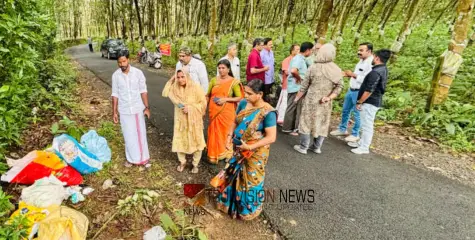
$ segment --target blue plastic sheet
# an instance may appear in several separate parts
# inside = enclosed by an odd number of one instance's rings
[[[111,159],[111,151],[108,145],[107,140],[103,137],[99,136],[95,130],[91,130],[85,134],[81,137],[81,144],[90,152],[94,154],[97,158],[97,159],[103,163],[108,163]]]

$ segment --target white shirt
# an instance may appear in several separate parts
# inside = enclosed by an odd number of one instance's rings
[[[355,78],[351,78],[350,81],[350,88],[355,89],[359,89],[364,80],[364,79],[368,73],[372,71],[372,66],[373,56],[369,56],[367,59],[363,60],[361,59],[357,64],[355,68],[354,73],[358,76]]]
[[[192,57],[190,61],[187,65],[183,65],[180,61],[176,64],[176,71],[180,70],[184,67],[188,67],[188,72],[193,80],[198,83],[200,84],[204,91],[205,93],[206,91],[207,93],[209,84],[208,75],[205,64],[201,61]]]
[[[88,38],[88,40],[87,38],[88,44],[92,44],[92,38]]]
[[[225,59],[230,61],[231,65],[231,70],[233,74],[235,79],[240,80],[240,62],[238,58],[236,57],[233,58],[233,60],[230,60],[228,55],[227,55],[223,57],[218,61],[224,60]],[[219,76],[219,72],[218,71],[217,76]]]
[[[118,110],[120,114],[135,114],[141,112],[145,109],[145,106],[140,95],[147,92],[146,80],[144,75],[142,71],[134,67],[130,66],[128,74],[123,73],[121,69],[116,70],[112,76],[112,96],[118,98]]]

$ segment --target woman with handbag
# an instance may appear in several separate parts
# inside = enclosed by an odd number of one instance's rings
[[[263,100],[264,82],[257,79],[249,82],[244,88],[246,98],[238,104],[236,120],[229,132],[227,141],[229,147],[231,142],[237,145],[235,151],[226,168],[211,181],[211,185],[219,187],[220,193],[217,199],[217,207],[224,212],[228,213],[231,217],[246,220],[251,220],[258,216],[261,212],[264,199],[264,189],[265,169],[269,155],[270,145],[276,141],[276,113],[274,108]]]

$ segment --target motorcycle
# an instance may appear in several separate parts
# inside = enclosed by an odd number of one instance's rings
[[[139,52],[138,51],[137,57],[139,60],[139,62],[143,64],[146,63],[147,58],[146,55],[147,51],[145,47],[143,46]]]
[[[150,67],[154,67],[155,69],[159,69],[162,67],[161,54],[158,52],[151,53],[144,47],[143,46],[141,50],[139,53],[139,62],[145,64],[149,64]]]
[[[148,63],[150,67],[154,67],[156,69],[160,69],[162,67],[161,54],[159,52],[155,52],[151,54],[148,51],[147,53],[147,62],[145,63]]]

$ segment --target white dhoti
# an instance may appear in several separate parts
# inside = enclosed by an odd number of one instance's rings
[[[120,114],[120,121],[122,132],[124,137],[125,143],[126,158],[129,163],[140,165],[147,164],[150,158],[147,139],[146,130],[145,118],[143,112],[135,114]]]
[[[277,116],[278,116],[277,121],[278,124],[282,124],[284,120],[286,110],[287,106],[287,91],[286,89],[282,89],[280,95],[277,105],[276,104]]]

